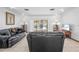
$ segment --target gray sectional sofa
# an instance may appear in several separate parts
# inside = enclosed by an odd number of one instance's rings
[[[32,52],[62,52],[63,50],[64,38],[64,34],[61,32],[30,32],[27,36],[28,43],[29,47],[29,50]]]
[[[0,30],[0,48],[8,48],[13,46],[14,45],[24,37],[25,35],[24,31],[21,31],[23,30],[19,28],[15,28],[18,29],[14,32],[11,31],[11,29],[6,29]]]

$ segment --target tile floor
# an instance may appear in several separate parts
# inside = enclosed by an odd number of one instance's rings
[[[71,39],[65,39],[64,43],[64,47],[63,51],[66,52],[79,52],[79,42],[77,42]]]
[[[21,41],[14,45],[13,47],[5,49],[0,49],[0,52],[29,52],[28,45],[26,37],[24,37]],[[64,44],[63,51],[66,52],[79,52],[79,42],[74,41],[70,39],[65,39]]]
[[[0,49],[0,52],[28,52],[29,51],[27,41],[25,36],[23,39],[10,48],[2,49]]]

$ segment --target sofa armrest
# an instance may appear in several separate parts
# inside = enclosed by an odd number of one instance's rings
[[[10,36],[6,36],[8,35],[4,36],[0,35],[0,39],[5,39],[10,38]]]
[[[31,46],[32,48],[32,42],[30,34],[27,34],[27,38],[29,49],[29,51],[32,51]]]

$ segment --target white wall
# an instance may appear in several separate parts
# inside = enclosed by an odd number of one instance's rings
[[[79,42],[79,8],[74,8],[70,10],[68,10],[68,11],[64,13],[62,21],[63,24],[71,24],[72,25],[71,30],[72,28],[72,36],[70,36],[74,39],[78,40]]]
[[[26,19],[24,16],[24,14],[23,16],[21,12],[20,14],[17,10],[13,9],[5,8],[0,8],[0,29],[4,29],[12,27],[17,27],[23,24],[24,24],[24,19]],[[15,14],[15,25],[6,25],[6,12],[11,12],[9,13]],[[26,15],[26,17],[27,17],[27,16]]]

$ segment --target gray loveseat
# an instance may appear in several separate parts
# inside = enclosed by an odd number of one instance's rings
[[[28,43],[29,47],[29,50],[32,52],[62,52],[63,50],[64,38],[64,34],[61,32],[30,32],[27,36]]]

